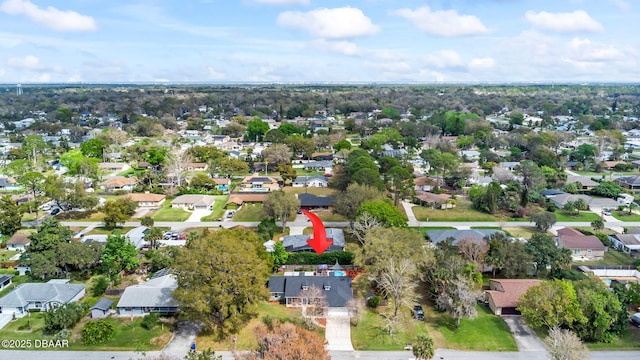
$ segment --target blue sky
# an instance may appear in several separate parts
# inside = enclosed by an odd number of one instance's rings
[[[392,82],[640,82],[640,0],[364,0],[359,1],[309,0],[0,0],[0,83],[63,82]]]

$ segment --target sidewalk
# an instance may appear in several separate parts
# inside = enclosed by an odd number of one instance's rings
[[[403,200],[401,203],[405,211],[406,215],[408,219],[408,226],[411,227],[416,227],[420,226],[418,221],[413,212],[412,207],[416,205],[413,204]]]

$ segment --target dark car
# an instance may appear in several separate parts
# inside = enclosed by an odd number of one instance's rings
[[[413,309],[413,317],[417,320],[424,320],[424,313],[423,309],[421,305],[415,305]]]
[[[60,213],[61,209],[59,208],[55,208],[49,213],[53,216],[58,215],[56,214]]]

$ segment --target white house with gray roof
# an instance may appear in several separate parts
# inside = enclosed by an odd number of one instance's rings
[[[485,241],[484,239],[488,236],[492,235],[496,233],[506,234],[503,231],[494,229],[481,229],[459,230],[452,230],[431,230],[426,232],[428,237],[432,244],[437,244],[441,242],[447,241],[449,238],[453,239],[452,245],[457,245],[461,240],[466,239],[476,242],[481,241]]]
[[[85,296],[85,284],[71,284],[65,279],[55,279],[45,283],[26,283],[18,285],[15,289],[0,299],[0,313],[5,314],[15,314],[16,317],[22,317],[31,309],[39,309],[43,311],[53,307],[60,306],[72,302],[76,302]]]
[[[142,316],[152,312],[165,313],[175,313],[178,309],[178,304],[172,295],[177,286],[177,281],[174,275],[170,274],[166,274],[149,280],[144,283],[127,287],[121,297],[117,305],[118,315],[125,316]]]

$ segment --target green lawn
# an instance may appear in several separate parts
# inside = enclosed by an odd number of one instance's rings
[[[613,351],[629,350],[640,351],[640,329],[629,324],[628,328],[619,336],[614,339],[611,343],[587,343],[587,346],[590,350]]]
[[[627,211],[613,211],[612,214],[613,217],[621,221],[637,222],[640,221],[640,215],[632,212],[633,213],[629,216]]]
[[[578,216],[574,216],[568,215],[562,211],[556,211],[554,213],[556,217],[556,222],[590,222],[600,218],[600,216],[594,213],[586,211],[581,211]]]
[[[322,221],[327,222],[347,222],[350,220],[349,219],[342,215],[336,213],[330,210],[321,210],[319,211],[314,211],[314,212]]]
[[[201,218],[201,221],[205,222],[210,221],[216,221],[221,220],[223,216],[225,211],[224,207],[228,201],[229,195],[215,195],[215,200],[214,207],[211,214],[207,216]]]
[[[110,317],[105,320],[114,325],[115,330],[115,334],[113,338],[104,344],[90,345],[83,344],[80,337],[81,331],[85,321],[81,321],[73,330],[69,344],[69,349],[74,350],[97,351],[121,351],[125,350],[136,351],[152,351],[161,350],[170,340],[172,335],[170,331],[171,326],[170,322],[166,324],[158,325],[154,328],[150,330],[145,329],[141,326],[142,318],[138,317],[133,319],[126,317],[122,318],[118,317]],[[89,322],[94,320],[85,320]]]
[[[175,221],[179,222],[186,221],[190,217],[191,213],[179,208],[164,207],[153,214],[154,221]]]
[[[10,260],[11,257],[15,255],[21,253],[18,251],[7,250],[3,249],[4,250],[0,250],[0,261],[5,261]]]
[[[20,221],[26,222],[35,220],[36,216],[35,212],[31,213],[25,212],[22,216],[22,220]],[[47,212],[45,211],[41,211],[40,210],[39,215],[41,215]]]
[[[278,319],[283,322],[288,322],[293,321],[299,317],[296,310],[291,309],[287,309],[284,305],[268,303],[263,303],[258,306],[258,316],[250,321],[237,335],[236,345],[238,349],[244,350],[257,349],[257,343],[255,339],[254,330],[262,321],[267,315],[273,319]],[[223,351],[231,349],[227,340],[218,341],[213,335],[199,335],[196,340],[199,348],[204,349],[210,348],[216,351]]]
[[[261,214],[262,204],[248,204],[241,207],[241,209],[236,212],[233,218],[233,221],[244,222],[257,222],[261,221]],[[288,219],[291,220],[293,219]]]
[[[355,349],[360,350],[402,350],[406,344],[414,342],[417,335],[422,334],[427,334],[433,338],[436,348],[442,348],[462,350],[491,351],[518,351],[515,342],[503,320],[492,314],[484,307],[478,306],[479,316],[474,320],[462,319],[460,328],[456,328],[456,322],[449,315],[435,311],[429,307],[425,307],[425,321],[417,321],[412,319],[407,315],[405,319],[401,319],[401,326],[398,326],[397,332],[393,337],[384,331],[384,318],[368,308],[364,313],[359,325],[352,328],[352,342]]]
[[[414,206],[412,209],[418,221],[459,221],[463,222],[478,221],[480,222],[485,221],[500,221],[501,219],[496,216],[478,211],[471,207],[471,202],[465,199],[458,198],[455,208],[445,210],[435,209],[418,206]]]
[[[126,233],[131,230],[135,228],[133,227],[117,227],[113,229],[108,229],[104,227],[95,227],[85,235],[109,235],[116,231],[118,231],[122,234],[126,234]]]
[[[587,261],[575,262],[575,264],[584,265],[634,265],[634,259],[622,252],[610,248],[609,251],[605,252],[603,260],[593,261]]]
[[[337,192],[333,189],[329,188],[311,187],[294,187],[289,186],[282,188],[285,192],[297,194],[308,193],[313,194],[319,196],[335,196]]]

